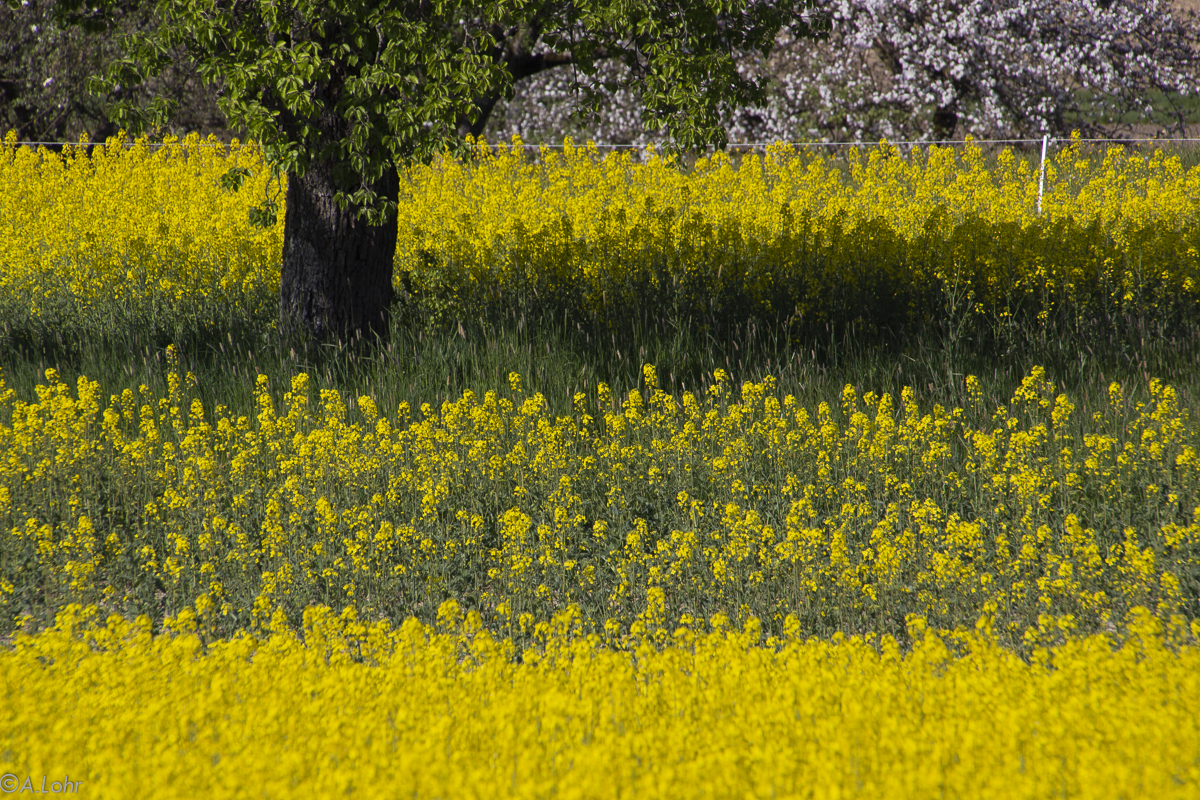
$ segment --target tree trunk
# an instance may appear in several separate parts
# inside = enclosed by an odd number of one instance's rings
[[[953,107],[937,107],[932,116],[932,130],[934,141],[951,141],[958,124],[958,116]]]
[[[340,209],[334,199],[337,189],[331,164],[313,162],[302,177],[288,176],[280,294],[280,329],[284,334],[307,333],[318,341],[349,341],[357,337],[387,339],[389,330],[389,310],[393,295],[392,280],[393,259],[397,240],[397,223],[394,217],[382,226],[369,226],[350,209]],[[399,196],[398,174],[392,168],[370,187],[382,197],[395,201]]]
[[[464,138],[469,135],[476,138],[481,136],[499,99],[498,96],[476,98],[476,115],[474,121],[468,116],[459,116],[456,125],[457,132],[460,138]]]

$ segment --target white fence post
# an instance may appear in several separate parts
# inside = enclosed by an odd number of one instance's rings
[[[1049,138],[1048,135],[1044,135],[1042,140],[1040,173],[1039,182],[1038,205],[1038,215],[1040,216],[1042,212],[1043,197],[1044,189],[1045,165],[1047,146]]]

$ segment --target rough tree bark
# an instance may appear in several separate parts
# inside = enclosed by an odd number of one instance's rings
[[[394,218],[383,226],[371,226],[357,217],[353,209],[341,210],[333,198],[337,190],[332,164],[313,162],[301,177],[288,177],[280,294],[280,330],[286,334],[296,332],[311,334],[318,341],[348,341],[359,338],[387,340],[389,328],[389,310],[393,295],[392,280],[393,260],[397,239],[397,224]],[[381,196],[393,201],[399,198],[398,174],[390,168],[371,188]]]

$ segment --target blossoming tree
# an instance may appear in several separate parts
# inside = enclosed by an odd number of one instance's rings
[[[860,57],[830,60],[812,77],[822,85],[841,88],[842,126],[947,139],[966,130],[980,136],[1061,134],[1130,112],[1149,116],[1155,96],[1164,110],[1179,112],[1171,98],[1197,93],[1200,62],[1196,48],[1200,30],[1193,15],[1168,0],[839,0],[829,3],[837,43]],[[821,108],[827,119],[837,113],[830,103]],[[905,123],[914,118],[921,120],[921,131]],[[885,120],[872,112],[886,109]]]
[[[740,141],[913,139],[943,140],[964,135],[992,138],[1064,135],[1073,130],[1110,135],[1121,130],[1114,120],[1145,120],[1178,133],[1200,88],[1200,29],[1195,0],[822,0],[821,9],[831,23],[829,35],[819,42],[792,39],[785,29],[769,55],[749,51],[737,56],[741,74],[768,81],[766,103],[739,108],[728,129],[731,139]],[[546,101],[569,94],[570,75],[564,70],[551,70],[525,81],[489,128],[491,135],[518,133],[534,141],[570,128],[565,105]],[[602,132],[596,141],[643,143],[647,133],[634,122],[641,116],[636,95],[617,88],[593,128]],[[619,76],[622,66],[614,61],[603,68]]]

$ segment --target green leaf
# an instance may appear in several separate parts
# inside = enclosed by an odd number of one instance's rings
[[[235,192],[240,189],[244,182],[245,178],[252,176],[251,171],[245,168],[239,167],[233,167],[221,176],[220,181],[220,185],[223,191],[230,192]]]
[[[248,213],[250,225],[259,228],[269,228],[274,226],[277,220],[278,204],[275,200],[267,200],[257,206],[251,208]]]

